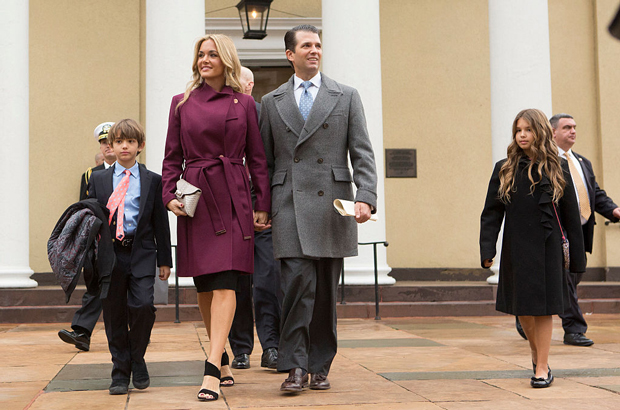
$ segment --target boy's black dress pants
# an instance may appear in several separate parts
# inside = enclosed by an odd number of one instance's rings
[[[155,320],[154,293],[154,275],[143,277],[136,277],[131,274],[131,246],[127,247],[121,245],[119,241],[115,241],[116,265],[112,273],[110,287],[107,299],[102,300],[105,329],[113,364],[111,380],[121,380],[129,382],[132,362],[139,364],[144,364],[144,357],[150,338],[151,331]]]

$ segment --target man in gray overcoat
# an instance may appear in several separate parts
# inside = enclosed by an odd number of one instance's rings
[[[271,179],[272,201],[272,231],[275,257],[281,260],[281,283],[284,295],[281,320],[281,331],[277,370],[290,373],[280,388],[284,392],[298,392],[308,386],[312,389],[325,390],[331,387],[327,377],[337,349],[336,324],[336,293],[344,257],[357,256],[357,223],[366,222],[375,211],[377,178],[373,151],[368,134],[361,99],[356,89],[337,83],[319,72],[322,51],[318,30],[313,26],[301,25],[287,32],[285,36],[286,56],[296,72],[288,82],[262,98],[260,126]],[[340,216],[333,207],[333,199],[355,200],[355,218]],[[352,176],[348,166],[349,156],[353,170]],[[353,197],[352,181],[358,189]]]

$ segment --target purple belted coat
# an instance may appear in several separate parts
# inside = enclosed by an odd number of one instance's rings
[[[251,96],[235,92],[227,86],[219,93],[204,83],[193,91],[187,101],[177,109],[177,105],[183,99],[183,94],[176,95],[172,99],[162,172],[163,198],[164,205],[175,198],[176,183],[181,175],[191,184],[200,188],[202,192],[194,217],[177,217],[177,274],[184,278],[230,270],[253,273],[253,217],[248,174],[243,164],[244,156],[253,183],[257,199],[255,210],[270,212],[270,187],[265,155],[258,125],[255,103]]]

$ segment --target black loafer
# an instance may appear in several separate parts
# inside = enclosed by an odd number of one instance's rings
[[[564,344],[576,346],[581,346],[585,347],[593,345],[595,343],[591,339],[587,338],[583,333],[565,333],[564,338]]]
[[[240,355],[236,355],[232,362],[231,367],[235,369],[249,369],[250,367],[250,358],[248,354],[238,354]]]
[[[544,388],[549,387],[552,383],[554,379],[554,378],[551,372],[550,368],[548,368],[548,373],[547,378],[540,378],[532,377],[530,383],[532,388]]]
[[[262,353],[261,360],[261,367],[265,367],[271,369],[276,369],[277,367],[278,351],[276,348],[268,348]]]
[[[132,374],[132,380],[133,386],[137,389],[141,389],[139,390],[146,389],[150,384],[150,379],[146,363],[139,364],[133,361],[131,366]]]
[[[89,351],[90,341],[90,336],[84,333],[78,333],[74,331],[68,331],[63,329],[58,332],[60,339],[66,343],[75,345],[75,347],[83,351]]]
[[[123,395],[128,394],[128,389],[129,381],[127,380],[113,380],[109,388],[109,394],[112,395]]]

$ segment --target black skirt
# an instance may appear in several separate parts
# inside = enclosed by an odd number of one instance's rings
[[[198,293],[205,292],[210,292],[214,290],[227,289],[232,290],[236,290],[237,286],[238,276],[242,274],[241,272],[234,270],[225,271],[202,275],[197,276],[193,278]]]

